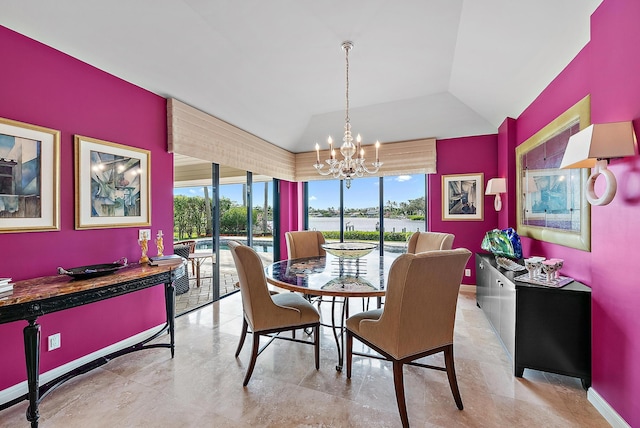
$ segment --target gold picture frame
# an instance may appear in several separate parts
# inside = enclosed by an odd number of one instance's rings
[[[140,226],[147,226],[151,225],[150,160],[150,151],[79,135],[75,135],[75,172],[76,206],[75,229],[114,228]]]
[[[471,174],[442,175],[442,221],[454,221],[483,220],[484,204],[484,173],[475,173]]]
[[[0,233],[8,233],[46,231],[56,231],[60,229],[60,131],[0,117]]]
[[[585,197],[583,185],[587,181],[589,169],[559,169],[569,137],[590,125],[590,95],[581,100],[516,148],[517,229],[518,235],[586,251],[590,251],[590,207]]]

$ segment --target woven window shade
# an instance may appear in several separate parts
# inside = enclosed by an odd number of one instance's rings
[[[167,108],[168,122],[168,151],[219,164],[279,179],[298,182],[334,178],[319,175],[313,165],[317,159],[315,151],[294,154],[206,113],[174,99],[169,99]],[[411,174],[427,174],[436,172],[436,138],[380,144],[380,159],[384,164],[375,176]],[[368,164],[374,160],[376,149],[372,146],[363,146]],[[320,151],[321,162],[329,157],[328,150]]]
[[[167,107],[168,131],[168,151],[219,164],[249,171],[253,173],[290,181],[295,181],[295,157],[293,153],[278,147],[258,137],[175,99],[169,99]]]
[[[387,176],[409,174],[425,174],[436,173],[436,138],[415,140],[381,144],[379,151],[380,160],[383,165],[375,176]],[[316,161],[316,151],[300,153],[295,155],[296,173],[296,181],[307,181],[327,179],[333,179],[333,176],[320,176],[313,165]],[[370,165],[375,159],[375,146],[364,146],[366,164]],[[329,150],[320,150],[320,159],[323,163],[329,156]],[[337,159],[342,158],[337,149]],[[326,164],[324,170],[329,169]]]

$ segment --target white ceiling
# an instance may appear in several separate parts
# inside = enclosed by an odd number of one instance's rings
[[[603,0],[152,0],[1,0],[0,5],[0,24],[26,35],[159,95],[176,98],[292,152],[312,151],[315,141],[324,142],[329,134],[339,141],[343,132],[345,95],[345,63],[341,41],[352,40],[355,46],[350,55],[350,115],[354,133],[361,133],[365,143],[406,140],[430,137],[443,138],[494,133],[505,117],[516,117],[568,63],[589,40],[589,16]]]

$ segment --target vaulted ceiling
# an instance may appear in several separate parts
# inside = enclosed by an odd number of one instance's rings
[[[30,0],[3,0],[0,4],[0,24],[14,30],[162,96],[176,98],[292,152],[312,151],[315,141],[324,142],[329,134],[339,141],[343,132],[345,96],[345,59],[340,43],[350,39],[355,45],[350,55],[350,80],[351,122],[355,133],[361,133],[365,143],[406,140],[430,137],[443,138],[494,133],[505,117],[516,117],[589,41],[589,16],[603,0],[269,0]]]

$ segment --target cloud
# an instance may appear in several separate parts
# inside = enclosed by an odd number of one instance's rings
[[[310,196],[309,199],[309,201],[312,201],[317,200],[317,197],[313,196]]]
[[[410,175],[400,175],[395,178],[395,181],[402,182],[408,181],[412,179],[412,176]]]

